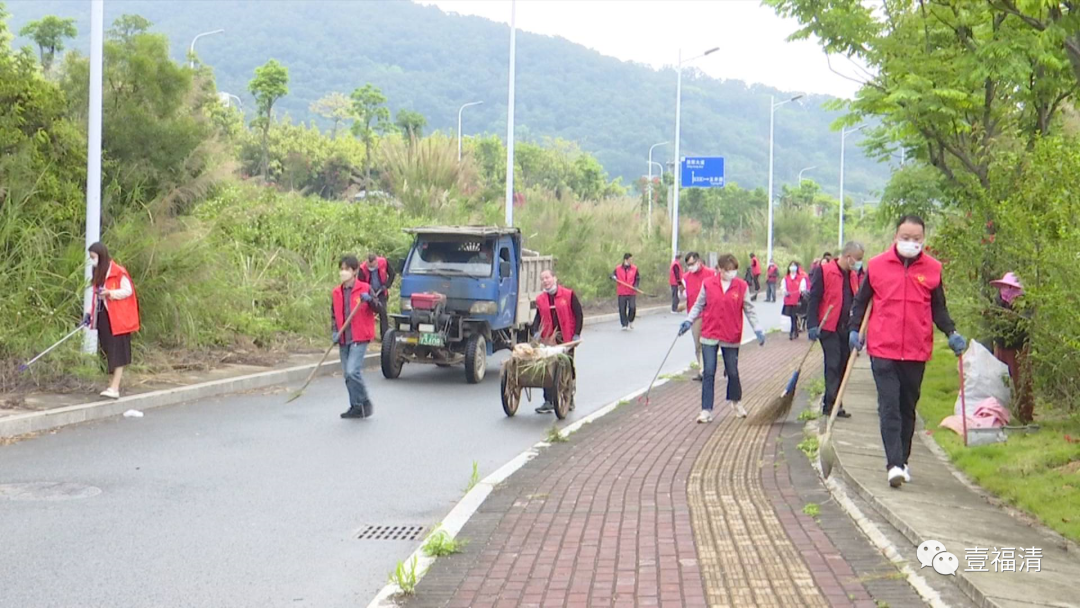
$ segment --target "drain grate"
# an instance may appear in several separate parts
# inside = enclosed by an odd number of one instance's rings
[[[370,525],[362,529],[356,537],[359,540],[411,541],[419,539],[425,526],[409,525],[383,526]]]

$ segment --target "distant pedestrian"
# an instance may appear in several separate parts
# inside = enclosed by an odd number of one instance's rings
[[[683,268],[681,262],[680,255],[676,253],[669,270],[669,284],[671,288],[672,306],[670,311],[674,314],[679,314],[680,294],[683,290]]]
[[[536,298],[537,310],[533,320],[531,333],[543,344],[553,345],[579,340],[584,321],[583,310],[580,302],[575,293],[569,288],[559,285],[556,275],[551,270],[543,270],[540,275],[542,291]],[[544,388],[544,403],[534,411],[544,414],[555,412],[553,389]],[[568,354],[574,365],[575,349],[571,348]],[[573,373],[576,378],[576,365]],[[570,410],[574,407],[572,400]]]
[[[995,306],[991,311],[994,334],[993,345],[995,357],[1007,365],[1014,389],[1013,408],[1021,422],[1027,423],[1033,420],[1034,403],[1031,384],[1030,349],[1026,327],[1030,313],[1025,312],[1021,303],[1025,292],[1019,278],[1012,272],[1008,272],[1000,279],[990,282],[998,291]]]
[[[395,278],[395,272],[385,257],[378,256],[374,253],[369,253],[367,257],[367,263],[361,266],[358,275],[359,280],[369,284],[373,296],[379,301],[380,339],[390,329],[387,309],[389,291]]]
[[[827,251],[825,251],[821,259],[821,265],[823,265],[832,261],[833,257],[831,253]]]
[[[777,292],[777,283],[779,279],[779,269],[775,261],[770,259],[766,272],[766,283],[767,289],[766,302],[776,302]]]
[[[611,276],[617,283],[618,306],[622,331],[632,330],[634,321],[636,317],[636,303],[637,289],[640,283],[640,276],[637,268],[633,263],[633,257],[631,253],[625,253],[621,264],[615,268]]]
[[[845,245],[839,257],[834,261],[824,264],[812,275],[807,316],[808,336],[811,341],[820,340],[824,358],[825,390],[822,403],[822,413],[828,417],[836,401],[839,387],[850,353],[848,342],[847,328],[854,296],[859,290],[864,249],[863,244],[853,241]],[[836,417],[845,418],[851,417],[841,405]],[[828,318],[821,321],[831,306]]]
[[[748,414],[741,404],[742,389],[738,368],[739,349],[742,341],[743,315],[747,318],[761,346],[765,344],[765,337],[758,325],[754,307],[749,295],[749,285],[737,276],[738,260],[734,255],[725,254],[720,257],[719,266],[722,273],[705,281],[687,320],[682,323],[679,329],[679,336],[689,331],[698,317],[702,318],[701,340],[704,363],[702,386],[702,408],[697,420],[699,424],[713,421],[714,386],[718,355],[722,355],[725,373],[728,381],[726,396],[728,404],[736,417],[744,417]]]
[[[93,270],[91,283],[93,296],[90,310],[86,311],[83,322],[91,329],[96,329],[99,346],[106,359],[108,374],[112,375],[109,387],[99,395],[112,399],[119,399],[121,382],[124,368],[132,362],[131,335],[140,329],[139,308],[137,298],[130,275],[126,269],[111,258],[106,246],[100,242],[95,242],[87,250]]]
[[[750,257],[750,267],[753,289],[752,301],[756,301],[758,295],[761,289],[760,286],[760,277],[762,273],[761,265],[755,254],[751,252]]]
[[[948,345],[958,357],[964,352],[968,341],[957,331],[947,309],[942,280],[942,264],[924,252],[925,224],[918,216],[906,215],[897,223],[893,247],[871,259],[867,265],[866,274],[855,297],[849,328],[849,347],[857,350],[862,348],[859,329],[868,304],[872,303],[866,332],[866,344],[877,389],[880,430],[886,455],[887,481],[894,488],[912,480],[908,464],[916,419],[916,412],[926,363],[933,354],[933,325],[948,336]]]
[[[687,301],[687,315],[696,303],[702,288],[703,283],[715,276],[716,272],[705,265],[697,252],[692,251],[687,254],[685,258],[687,269],[684,279]],[[701,338],[702,326],[702,318],[699,316],[692,321],[691,329],[695,345],[696,359],[698,363],[698,372],[692,380],[701,381],[703,377],[701,372],[704,368],[703,364]]]
[[[796,340],[799,335],[799,322],[798,317],[801,295],[807,293],[809,288],[806,274],[797,261],[792,260],[789,264],[788,271],[782,283],[784,303],[782,314],[790,318],[791,324],[789,331],[789,340]]]
[[[350,403],[349,409],[341,414],[341,418],[367,418],[373,414],[373,405],[368,394],[362,375],[364,359],[369,343],[375,338],[375,316],[380,306],[378,301],[373,295],[369,284],[358,279],[361,265],[355,256],[347,255],[342,257],[339,263],[340,284],[332,291],[331,317],[332,341],[339,344],[340,358]],[[360,307],[352,317],[349,327],[344,327],[345,321],[356,307]]]

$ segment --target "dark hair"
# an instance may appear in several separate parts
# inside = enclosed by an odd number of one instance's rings
[[[684,258],[684,262],[689,263],[691,259],[696,259],[700,260],[700,255],[695,251],[691,251],[686,254]]]
[[[822,258],[823,258],[827,257],[832,258],[832,256],[831,252],[827,251],[823,253]]]
[[[377,260],[377,255],[374,253],[368,253],[367,260],[369,262],[376,262]]]
[[[625,253],[623,257],[623,259],[624,261],[629,259],[633,257],[633,254],[629,253]]]
[[[917,215],[909,214],[901,217],[898,221],[896,225],[896,231],[903,225],[907,223],[918,225],[925,231],[925,223],[921,217]]]
[[[733,266],[732,270],[737,270],[739,267],[739,263],[737,257],[729,253],[719,256],[717,264],[717,269],[728,269],[727,266]]]
[[[349,254],[351,255],[345,255],[341,257],[338,267],[340,270],[341,266],[346,266],[351,269],[355,271],[359,269],[360,264],[356,256]]]
[[[92,285],[96,287],[103,287],[111,264],[111,258],[107,248],[102,242],[95,242],[87,249],[91,253],[98,255],[98,265],[94,268],[92,278]]]
[[[797,266],[797,267],[801,269],[802,266],[801,265],[798,261],[794,260],[791,260],[789,263],[789,268],[791,264],[793,264]]]
[[[750,256],[751,259],[756,258],[756,254],[755,253],[751,253]]]

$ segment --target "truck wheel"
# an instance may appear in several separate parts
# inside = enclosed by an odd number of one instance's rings
[[[384,336],[381,346],[381,367],[383,375],[387,379],[395,379],[399,377],[403,364],[398,352],[396,336],[397,330],[389,330]]]
[[[475,334],[468,341],[466,345],[465,356],[465,369],[467,382],[471,384],[476,384],[482,381],[486,373],[486,341],[483,335]]]

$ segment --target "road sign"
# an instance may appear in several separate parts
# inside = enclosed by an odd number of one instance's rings
[[[695,187],[702,188],[724,187],[725,180],[724,157],[683,157],[681,164],[681,185],[685,188]]]

